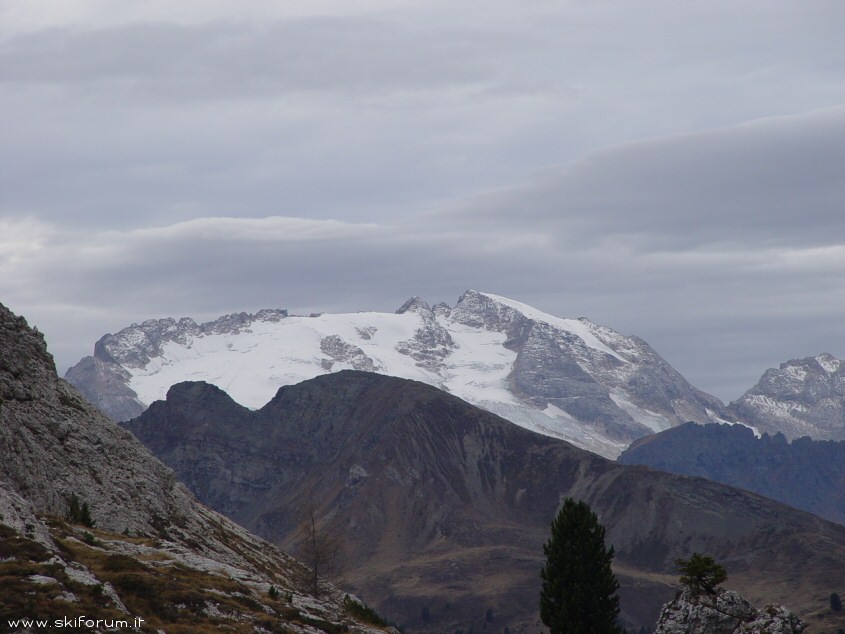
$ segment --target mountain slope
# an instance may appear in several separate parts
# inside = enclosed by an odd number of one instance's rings
[[[730,405],[730,409],[738,418],[762,431],[773,433],[782,433],[790,440],[804,436],[819,440],[845,440],[845,362],[827,353],[811,357],[788,361],[779,367],[766,370],[758,383]]]
[[[561,319],[497,295],[466,291],[453,309],[442,303],[432,308],[418,298],[409,299],[395,314],[369,312],[337,315],[290,316],[284,311],[261,311],[253,316],[243,313],[200,325],[187,318],[147,321],[99,339],[93,357],[87,357],[68,371],[66,378],[117,420],[128,420],[154,401],[163,398],[171,385],[186,380],[204,380],[227,390],[239,403],[256,409],[268,401],[279,387],[343,369],[371,371],[429,383],[534,431],[561,438],[606,456],[614,457],[634,439],[691,420],[704,423],[727,417],[722,402],[693,388],[641,339],[622,335],[584,319]]]
[[[344,371],[285,387],[259,411],[251,412],[235,403],[219,389],[204,383],[182,383],[171,388],[166,399],[126,425],[175,471],[199,498],[274,542],[292,546],[298,533],[298,516],[292,510],[312,500],[320,517],[332,522],[346,538],[348,560],[346,580],[372,598],[386,615],[409,626],[410,631],[440,632],[483,627],[487,608],[496,616],[495,628],[535,632],[542,546],[559,503],[566,495],[584,499],[596,510],[617,553],[615,568],[622,583],[623,615],[632,626],[653,625],[661,605],[675,593],[673,560],[696,551],[711,553],[728,568],[732,586],[755,602],[783,602],[817,625],[821,599],[845,585],[845,528],[746,492],[703,480],[618,464],[549,437],[532,433],[428,385],[370,373]]]
[[[72,386],[58,378],[42,336],[0,304],[0,615],[3,619],[59,617],[73,613],[106,619],[144,618],[143,632],[178,623],[188,632],[230,627],[236,631],[266,630],[300,632],[332,631],[346,618],[337,604],[318,602],[299,590],[295,579],[302,565],[224,517],[198,503],[168,468],[155,459],[134,437],[91,406]],[[283,597],[268,596],[271,584],[288,593]],[[2,620],[0,631],[26,630]],[[371,627],[351,624],[358,632],[375,632]],[[103,631],[81,625],[75,631]],[[81,506],[88,514],[72,510]]]
[[[757,493],[845,525],[845,442],[815,441],[805,437],[789,443],[782,434],[757,438],[751,430],[741,425],[699,425],[690,423],[635,441],[617,460],[623,464],[640,464],[675,473],[702,477]]]

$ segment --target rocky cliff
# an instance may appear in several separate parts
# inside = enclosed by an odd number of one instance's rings
[[[723,589],[718,589],[711,593],[694,594],[686,590],[665,606],[661,612],[655,634],[798,634],[806,630],[806,624],[784,606],[774,604],[758,610],[736,592]]]
[[[770,434],[782,433],[790,440],[804,436],[822,440],[845,440],[845,362],[828,354],[821,354],[817,356],[788,361],[775,368],[766,370],[758,383],[730,405],[731,412],[740,420]]]
[[[176,477],[130,434],[91,406],[73,387],[58,378],[42,336],[0,304],[0,589],[0,631],[46,630],[58,617],[83,614],[106,621],[143,619],[142,631],[156,631],[178,622],[185,627],[253,629],[300,632],[333,631],[347,618],[337,603],[316,601],[300,590],[296,580],[301,565],[221,515],[198,503]],[[48,619],[43,627],[10,624],[10,619]],[[103,631],[108,627],[82,624],[75,631]],[[374,630],[352,621],[350,627],[361,632]]]
[[[237,404],[218,388],[204,383],[182,383],[171,388],[165,401],[154,403],[144,414],[126,425],[204,501],[276,543],[295,546],[300,519],[293,510],[310,501],[320,517],[345,536],[348,561],[345,580],[368,597],[378,597],[377,608],[412,631],[439,632],[483,627],[488,608],[495,616],[495,628],[535,632],[542,546],[561,500],[567,496],[586,500],[598,514],[617,553],[615,570],[620,579],[624,619],[635,627],[654,624],[661,605],[673,596],[676,579],[673,561],[694,551],[710,553],[726,566],[736,587],[756,602],[787,602],[808,619],[832,591],[845,585],[845,528],[746,492],[703,480],[618,464],[549,437],[530,432],[425,384],[370,373],[343,371],[285,387],[262,409],[252,412]]]

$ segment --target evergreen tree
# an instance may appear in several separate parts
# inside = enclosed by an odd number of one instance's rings
[[[605,531],[587,503],[567,498],[551,526],[551,539],[543,546],[547,561],[541,571],[542,585],[540,600],[540,613],[542,622],[549,627],[551,634],[621,634],[624,630],[616,622],[619,611],[618,582],[610,569],[615,549],[604,547]]]
[[[703,591],[707,593],[715,593],[715,586],[725,581],[727,577],[726,570],[711,557],[695,552],[688,560],[678,559],[674,563],[681,574],[680,583],[687,587],[693,595],[698,595]]]
[[[72,522],[82,524],[89,527],[93,527],[95,523],[90,514],[88,503],[83,501],[80,506],[80,501],[78,497],[75,493],[72,493],[68,503],[68,510],[65,518]]]
[[[80,510],[79,521],[82,524],[89,527],[93,527],[95,523],[90,514],[90,510],[87,502],[83,502]]]

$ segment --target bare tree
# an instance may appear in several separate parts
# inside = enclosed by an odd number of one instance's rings
[[[338,581],[342,573],[344,560],[342,530],[331,518],[321,515],[311,491],[300,509],[300,527],[295,544],[295,552],[308,571],[302,580],[306,589],[313,595],[317,597],[325,596],[331,589],[333,584]]]

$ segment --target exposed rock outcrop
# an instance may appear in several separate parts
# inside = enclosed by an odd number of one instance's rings
[[[686,590],[662,609],[654,634],[799,634],[808,626],[793,613],[782,605],[772,604],[759,611],[736,592],[723,589],[718,589],[712,593],[704,592],[696,595]]]
[[[729,406],[734,416],[764,432],[784,434],[790,440],[806,436],[820,440],[845,440],[845,361],[836,358],[829,354],[821,354],[814,357],[791,360],[765,372],[758,383]]]

